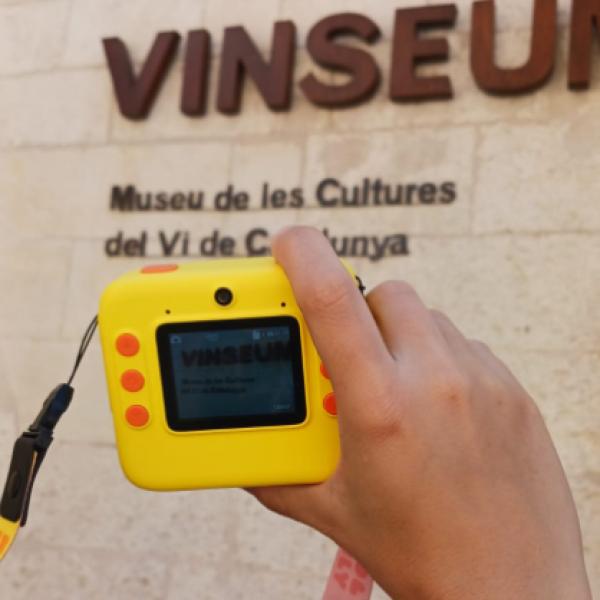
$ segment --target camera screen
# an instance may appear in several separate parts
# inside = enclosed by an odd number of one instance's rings
[[[182,431],[292,424],[304,422],[306,412],[299,328],[297,321],[289,316],[268,318],[227,321],[168,324],[158,328],[157,339],[167,419],[171,429]]]

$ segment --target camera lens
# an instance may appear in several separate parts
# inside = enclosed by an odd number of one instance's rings
[[[216,290],[215,295],[215,300],[219,305],[223,306],[227,306],[232,303],[233,298],[233,294],[231,290],[223,287]]]

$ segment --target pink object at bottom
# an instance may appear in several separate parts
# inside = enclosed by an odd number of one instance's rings
[[[370,576],[362,566],[347,553],[343,550],[339,549],[323,595],[323,600],[367,600],[370,598],[373,586],[373,582]]]

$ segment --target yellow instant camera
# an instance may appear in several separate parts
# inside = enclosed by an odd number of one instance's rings
[[[339,439],[333,391],[283,270],[270,258],[251,258],[151,266],[123,276],[105,288],[100,304],[99,326],[120,461],[127,478],[136,485],[150,490],[172,490],[238,486],[245,487],[323,482],[335,470],[339,457]]]

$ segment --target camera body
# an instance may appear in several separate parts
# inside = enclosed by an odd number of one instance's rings
[[[270,258],[246,258],[150,266],[123,276],[106,287],[100,302],[99,327],[120,462],[128,480],[140,487],[152,490],[176,490],[221,487],[248,487],[321,482],[331,475],[339,460],[339,436],[332,388],[283,270]]]

